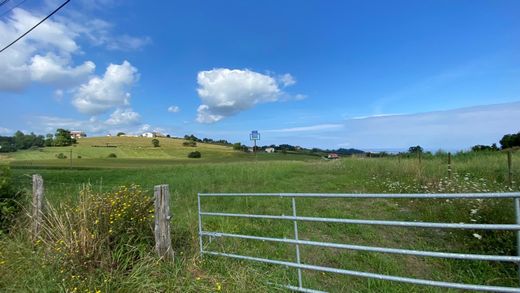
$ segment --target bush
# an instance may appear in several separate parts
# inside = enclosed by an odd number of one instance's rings
[[[8,232],[11,225],[16,216],[21,210],[21,206],[19,202],[22,199],[23,193],[15,188],[14,185],[9,168],[6,166],[0,166],[0,235]]]
[[[80,155],[78,155],[77,158],[80,159],[83,157]]]
[[[183,146],[192,147],[196,147],[197,145],[198,144],[194,141],[185,141],[184,143],[183,141]]]
[[[50,256],[62,270],[74,275],[78,275],[85,271],[101,270],[108,271],[116,269],[126,271],[131,269],[132,264],[142,256],[150,253],[153,246],[153,238],[152,221],[154,213],[152,196],[143,193],[139,186],[133,185],[129,187],[122,186],[117,191],[105,193],[95,193],[89,186],[81,191],[77,204],[62,205],[58,209],[47,203],[47,211],[41,237],[38,243],[42,243]]]
[[[198,151],[193,151],[195,152],[191,152],[188,154],[188,158],[201,158],[201,153]]]
[[[111,158],[117,158],[117,155],[115,153],[111,153],[106,157]]]
[[[67,156],[62,153],[58,153],[60,154],[56,154],[56,158],[61,159],[67,159]]]
[[[160,143],[158,139],[153,139],[152,141],[152,145],[155,147],[160,147]]]

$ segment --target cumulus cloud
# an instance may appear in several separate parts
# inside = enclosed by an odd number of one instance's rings
[[[0,91],[21,91],[27,87],[33,82],[39,82],[61,88],[72,88],[85,81],[94,73],[95,65],[92,61],[83,61],[76,65],[73,56],[81,56],[82,51],[79,45],[79,40],[86,40],[90,45],[102,46],[110,50],[137,50],[152,42],[149,37],[136,37],[128,35],[113,35],[112,30],[113,25],[106,21],[67,10],[66,14],[61,14],[47,20],[0,55]],[[0,44],[8,44],[41,20],[46,15],[36,12],[30,12],[21,8],[15,8],[9,15],[0,20]]]
[[[77,67],[72,64],[71,55],[79,51],[79,47],[75,40],[77,37],[77,33],[68,29],[64,24],[51,19],[49,19],[36,29],[9,48],[0,55],[0,91],[18,91],[24,89],[33,81],[39,81],[45,83],[54,83],[67,74],[71,74],[73,78],[61,80],[61,85],[65,85],[69,81],[76,81],[92,72],[94,68],[93,63],[89,61]],[[23,9],[15,8],[6,20],[0,20],[0,43],[6,44],[15,39],[39,21],[43,16],[33,14]],[[44,77],[44,73],[50,73],[49,77]],[[41,55],[40,52],[47,52]]]
[[[202,103],[198,108],[197,122],[202,123],[213,123],[221,120],[226,117],[237,114],[239,112],[252,108],[258,104],[278,101],[285,94],[279,87],[294,84],[295,80],[291,75],[285,74],[285,81],[276,79],[271,76],[255,72],[247,69],[244,70],[221,68],[211,70],[199,72],[197,77],[198,87],[197,91]]]
[[[36,118],[37,124],[35,127],[41,131],[49,132],[59,128],[74,129],[86,131],[91,135],[94,134],[103,134],[109,132],[114,132],[121,131],[129,133],[140,133],[144,129],[152,129],[150,125],[140,123],[140,115],[132,110],[130,107],[125,109],[117,109],[106,119],[100,119],[94,116],[86,120],[47,116],[41,116]]]
[[[109,64],[103,77],[96,76],[92,78],[86,83],[81,85],[76,91],[72,102],[78,111],[82,113],[93,115],[104,113],[115,107],[130,106],[130,99],[131,95],[129,91],[139,78],[138,70],[125,60],[122,64]]]
[[[136,124],[139,122],[140,118],[140,114],[136,113],[132,109],[128,108],[129,109],[116,109],[110,116],[106,121],[106,124],[119,126],[120,125],[131,125]]]
[[[95,70],[95,65],[92,61],[87,61],[76,67],[69,66],[70,61],[62,57],[56,55],[52,53],[49,53],[45,56],[37,55],[32,57],[30,67],[31,76],[32,80],[63,87],[80,83],[87,79]]]
[[[180,111],[180,107],[178,106],[173,105],[169,107],[168,108],[168,112],[175,113],[181,112]]]

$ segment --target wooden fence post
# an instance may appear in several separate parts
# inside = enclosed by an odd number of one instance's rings
[[[451,154],[449,151],[448,156],[448,177],[451,181],[452,175],[452,171],[451,158]]]
[[[169,196],[169,185],[157,185],[154,187],[155,209],[155,227],[154,231],[155,237],[155,247],[156,251],[161,258],[168,259],[173,259],[174,253],[171,247],[170,225],[170,221]]]
[[[41,229],[42,221],[42,217],[43,213],[42,212],[43,204],[44,190],[43,179],[41,175],[35,174],[32,177],[33,187],[32,210],[32,233],[33,239],[37,239],[39,235]]]
[[[508,176],[509,186],[512,187],[512,152],[510,149],[507,154],[508,168]]]

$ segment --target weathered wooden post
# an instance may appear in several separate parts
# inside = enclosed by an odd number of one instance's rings
[[[37,239],[39,235],[41,229],[43,214],[42,210],[43,206],[44,188],[42,175],[34,174],[32,177],[33,187],[32,210],[32,233],[33,239]]]
[[[509,186],[512,187],[512,152],[510,149],[507,154],[508,166],[508,176]]]
[[[451,181],[452,176],[452,172],[451,159],[451,154],[449,151],[448,156],[448,177]]]
[[[171,247],[170,225],[170,221],[169,196],[169,185],[157,185],[154,187],[155,209],[155,227],[154,231],[155,237],[155,248],[160,258],[169,259],[173,259],[174,253]]]

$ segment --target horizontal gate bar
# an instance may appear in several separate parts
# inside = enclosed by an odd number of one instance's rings
[[[278,242],[293,244],[299,244],[304,245],[324,247],[355,250],[374,252],[410,255],[430,257],[435,257],[456,259],[490,261],[515,262],[520,262],[520,256],[514,256],[487,255],[473,254],[451,253],[402,249],[389,248],[344,244],[325,242],[320,242],[304,240],[300,240],[276,238],[255,236],[215,232],[208,232],[204,231],[200,234],[203,236],[220,237],[225,237],[245,239],[265,241]]]
[[[388,275],[341,269],[320,266],[294,263],[293,262],[274,260],[262,258],[225,253],[210,251],[203,251],[204,254],[214,255],[246,260],[250,260],[260,262],[285,266],[304,269],[318,271],[327,272],[360,277],[372,278],[381,280],[396,281],[420,285],[424,285],[458,289],[498,292],[520,292],[520,288],[469,284],[447,282],[413,278],[403,277]]]
[[[298,221],[325,222],[334,223],[357,224],[376,225],[393,226],[408,227],[431,228],[441,228],[464,229],[496,230],[520,230],[520,224],[477,224],[455,223],[445,223],[423,222],[392,221],[378,220],[366,220],[350,219],[328,218],[293,216],[280,216],[270,215],[248,214],[225,213],[207,212],[200,212],[200,215],[205,216],[239,217],[244,218],[272,219]]]
[[[198,193],[202,197],[292,197],[325,198],[422,198],[445,199],[455,199],[459,198],[470,199],[499,198],[520,198],[520,192],[510,192],[506,193],[450,193],[428,194],[419,194],[415,193],[409,194],[367,194],[345,193],[347,194],[339,193]]]

